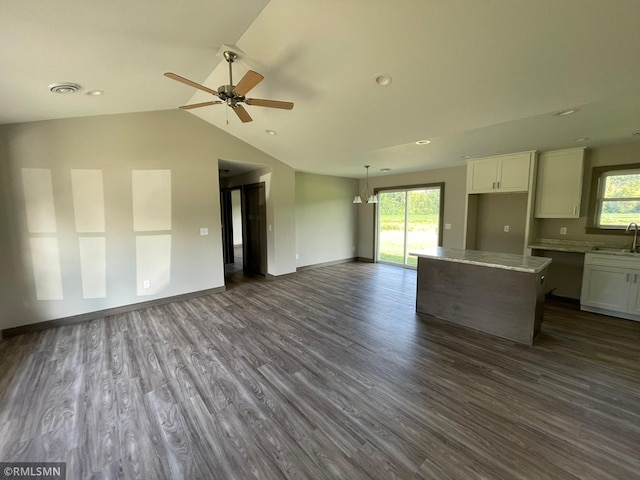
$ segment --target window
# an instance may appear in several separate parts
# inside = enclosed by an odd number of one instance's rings
[[[612,233],[618,230],[625,229],[628,224],[632,222],[640,223],[640,163],[630,165],[619,165],[594,168],[592,181],[589,214],[590,219],[588,224],[587,233]]]
[[[409,254],[410,252],[440,245],[442,241],[443,184],[432,184],[423,186],[403,187],[376,191],[380,202],[377,205],[377,261],[414,267],[417,265],[417,257]]]

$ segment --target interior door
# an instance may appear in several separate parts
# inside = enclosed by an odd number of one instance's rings
[[[266,275],[267,271],[266,244],[266,207],[265,186],[263,182],[262,183],[243,186],[242,207],[244,214],[245,235],[243,241],[243,267],[246,272]]]

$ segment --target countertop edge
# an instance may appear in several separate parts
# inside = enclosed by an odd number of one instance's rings
[[[521,272],[535,274],[542,272],[552,262],[552,258],[534,257],[541,261],[540,266],[531,266],[507,265],[498,261],[494,262],[485,260],[478,260],[462,258],[458,258],[441,254],[430,254],[422,252],[411,252],[410,254],[420,258],[424,258],[441,261],[446,261],[456,263],[461,263],[473,265]],[[512,254],[516,257],[519,257],[519,255]]]

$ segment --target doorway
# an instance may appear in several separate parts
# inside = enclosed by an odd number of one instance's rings
[[[267,272],[266,229],[266,207],[265,184],[259,183],[230,188],[221,189],[222,232],[223,238],[223,252],[225,267],[225,277],[236,273],[257,274],[266,276]]]
[[[244,213],[243,220],[244,231],[243,240],[243,259],[244,271],[247,273],[254,273],[266,276],[267,270],[266,229],[266,205],[265,186],[264,182],[242,186],[242,209]]]
[[[442,232],[444,184],[438,183],[421,186],[401,187],[390,189],[381,189],[377,191],[378,198],[376,227],[377,233],[377,247],[376,261],[410,267],[417,267],[417,258],[409,252],[442,245]]]
[[[228,274],[243,270],[243,238],[242,215],[242,192],[241,187],[221,189],[222,233],[223,231],[223,252],[225,268],[225,274]]]

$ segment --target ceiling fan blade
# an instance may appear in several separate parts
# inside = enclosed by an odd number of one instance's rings
[[[243,97],[253,88],[265,78],[262,75],[254,71],[249,70],[234,88],[234,93],[239,96]]]
[[[271,100],[257,99],[246,99],[245,102],[249,105],[261,106],[266,107],[284,109],[291,110],[295,104],[292,102],[288,102]]]
[[[197,108],[207,106],[225,103],[221,101],[209,101],[211,102],[206,102],[181,106],[178,108],[187,110],[190,109]]]
[[[241,105],[235,105],[232,109],[243,123],[251,122],[252,120],[251,116],[248,113]]]
[[[182,83],[193,87],[212,94],[218,96],[218,92],[205,86],[199,84],[183,77],[171,72],[167,72],[163,74],[167,77]]]

